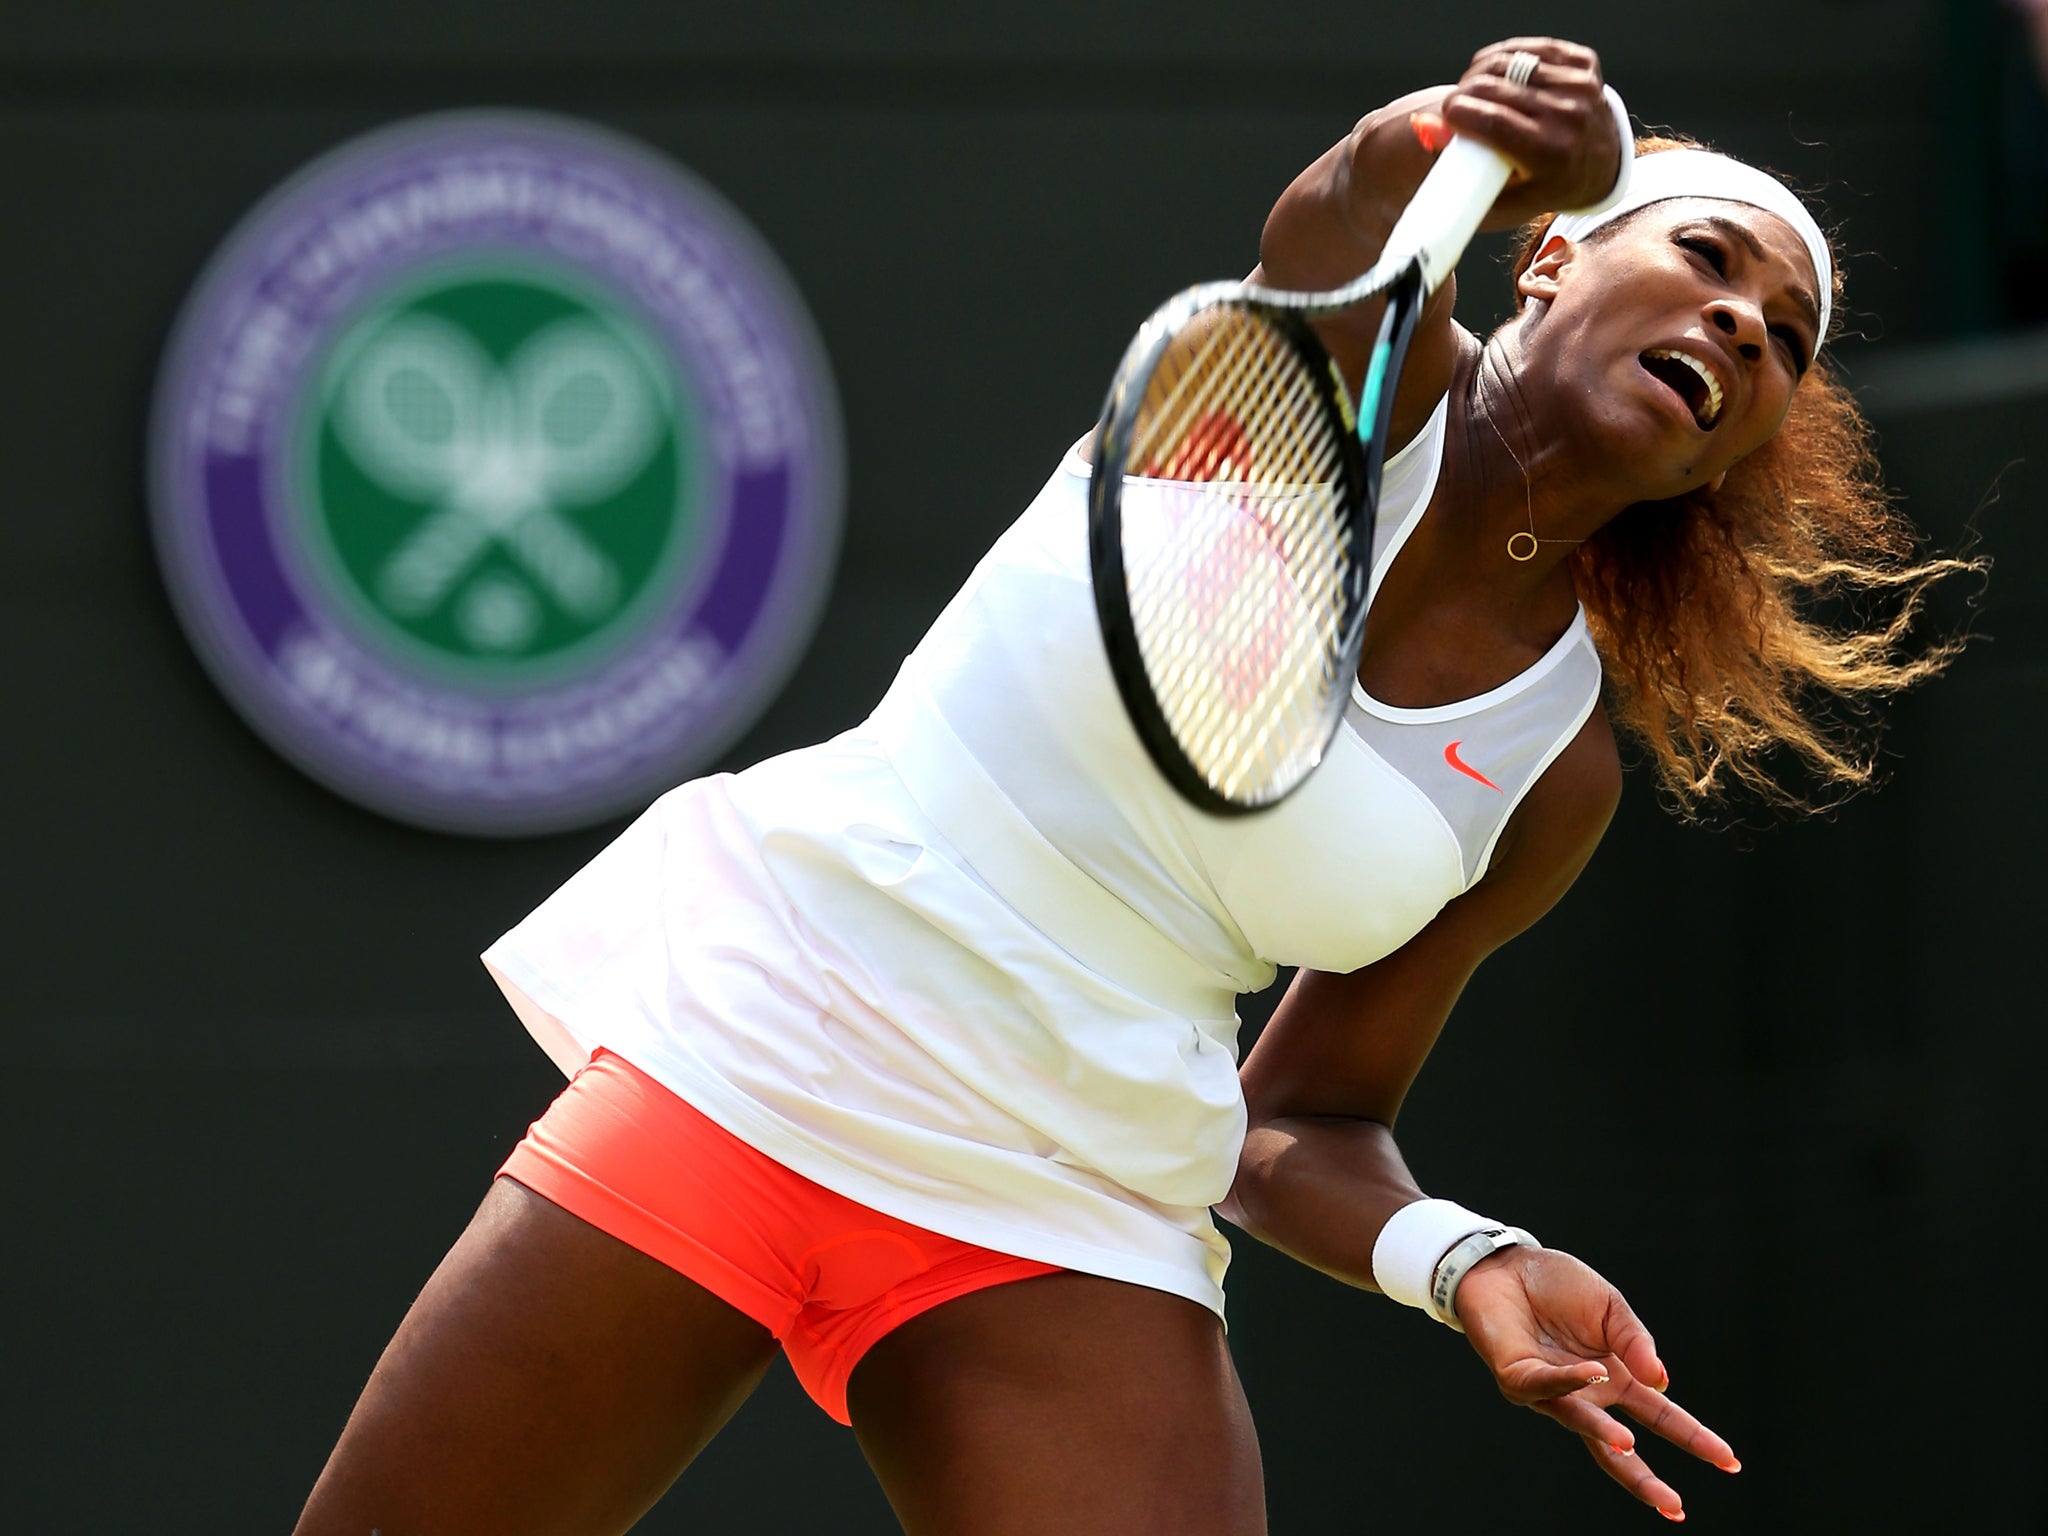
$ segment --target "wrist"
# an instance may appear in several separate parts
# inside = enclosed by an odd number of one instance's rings
[[[1443,84],[1407,94],[1367,115],[1357,126],[1346,168],[1347,221],[1376,251],[1432,167],[1443,144],[1418,127],[1418,120],[1440,120],[1444,104],[1457,88]]]
[[[1375,1282],[1389,1298],[1424,1311],[1453,1328],[1459,1327],[1452,1306],[1458,1284],[1472,1267],[1501,1248],[1517,1245],[1536,1246],[1535,1239],[1522,1230],[1471,1211],[1451,1201],[1425,1198],[1401,1207],[1384,1225],[1373,1247],[1372,1266]]]
[[[1433,1271],[1430,1298],[1431,1309],[1438,1319],[1459,1332],[1466,1330],[1457,1310],[1457,1299],[1465,1282],[1489,1266],[1499,1268],[1504,1266],[1517,1249],[1534,1249],[1540,1246],[1532,1235],[1520,1228],[1499,1226],[1468,1235],[1444,1254]]]

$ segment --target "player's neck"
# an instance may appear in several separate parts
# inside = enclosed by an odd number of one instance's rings
[[[1540,400],[1520,386],[1515,344],[1497,332],[1478,352],[1464,387],[1462,519],[1464,541],[1475,575],[1488,586],[1525,594],[1553,583],[1575,549],[1618,510],[1584,476],[1584,457],[1570,451],[1566,434],[1546,429]]]

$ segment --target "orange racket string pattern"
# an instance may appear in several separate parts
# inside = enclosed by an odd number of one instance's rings
[[[1240,795],[1260,784],[1294,781],[1315,765],[1326,743],[1333,672],[1339,664],[1351,548],[1344,523],[1348,486],[1341,431],[1299,350],[1252,310],[1219,304],[1176,335],[1150,376],[1137,415],[1122,502],[1124,564],[1139,652],[1166,721],[1190,762],[1224,795]]]

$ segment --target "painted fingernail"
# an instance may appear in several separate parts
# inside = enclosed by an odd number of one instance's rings
[[[1683,1522],[1686,1518],[1683,1510],[1671,1510],[1659,1508],[1658,1513],[1668,1520],[1676,1522]]]
[[[1634,1455],[1633,1446],[1618,1443],[1612,1443],[1609,1447],[1613,1454],[1624,1457]]]
[[[1742,1469],[1742,1465],[1738,1459],[1731,1457],[1728,1461],[1718,1464],[1720,1469],[1728,1473],[1739,1473]]]
[[[1606,1374],[1598,1374],[1587,1379],[1584,1385],[1590,1387],[1607,1384],[1611,1378]]]
[[[1452,135],[1444,119],[1432,113],[1411,113],[1411,127],[1418,141],[1424,149],[1432,153],[1439,151],[1448,143]]]

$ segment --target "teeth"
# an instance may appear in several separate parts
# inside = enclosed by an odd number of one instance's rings
[[[1708,395],[1705,412],[1700,424],[1711,428],[1718,419],[1723,403],[1723,392],[1717,380],[1707,367],[1691,355],[1671,349],[1660,348],[1649,351],[1646,356],[1676,360],[1691,368],[1702,380],[1706,386]]]

